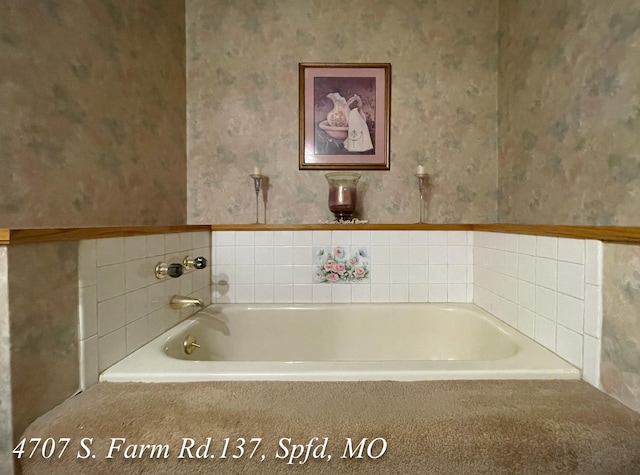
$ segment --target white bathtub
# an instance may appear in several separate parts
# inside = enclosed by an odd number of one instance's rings
[[[410,304],[245,305],[211,305],[179,324],[102,373],[100,381],[176,382],[226,380],[299,380],[314,381],[395,380],[403,381],[461,379],[579,379],[581,371],[548,350],[472,304]],[[184,351],[183,342],[191,334],[201,346],[188,356]]]

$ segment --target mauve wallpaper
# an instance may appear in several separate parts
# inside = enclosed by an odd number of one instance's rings
[[[184,0],[27,0],[0,0],[0,171],[0,227],[19,228],[135,225],[152,224],[183,224],[186,220],[185,26],[184,21]]]
[[[638,200],[640,193],[640,3],[636,0],[506,0],[500,2],[499,95],[499,221],[506,223],[640,226]]]
[[[605,391],[640,413],[640,247],[616,244],[605,244],[604,249],[603,327],[601,367],[601,383]]]
[[[433,178],[432,202],[429,210],[431,222],[496,222],[496,202],[497,0],[318,0],[187,0],[188,223],[250,223],[255,221],[255,195],[249,174],[254,166],[261,166],[270,179],[268,218],[269,223],[315,223],[332,217],[327,208],[328,186],[322,171],[298,171],[298,62],[392,62],[391,147],[391,171],[364,172],[359,186],[364,209],[362,217],[376,223],[411,223],[419,220],[417,179],[413,176],[417,165],[423,163]]]

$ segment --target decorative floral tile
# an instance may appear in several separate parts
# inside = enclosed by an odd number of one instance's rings
[[[369,257],[369,249],[365,247],[350,248],[341,246],[332,247],[321,247],[313,248],[314,256],[314,282],[319,283],[357,283],[369,281],[370,268]]]

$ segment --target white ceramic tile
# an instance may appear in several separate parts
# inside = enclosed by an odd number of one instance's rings
[[[371,302],[378,303],[384,303],[390,301],[390,293],[389,284],[381,284],[371,283]]]
[[[270,265],[274,264],[274,248],[271,246],[255,246],[255,265]]]
[[[274,287],[274,303],[290,303],[294,302],[293,285],[280,285],[276,284]]]
[[[99,267],[96,272],[97,297],[98,301],[103,301],[125,293],[125,264],[115,264],[110,266]]]
[[[235,238],[235,246],[254,246],[255,242],[255,235],[254,231],[237,231]]]
[[[550,259],[537,257],[536,260],[536,283],[537,285],[546,287],[553,290],[557,290],[557,261]]]
[[[312,249],[311,247],[303,247],[293,247],[293,265],[309,265],[313,262]]]
[[[517,253],[518,251],[518,235],[514,234],[505,234],[504,237],[504,250],[508,252]]]
[[[518,257],[518,278],[531,283],[535,283],[535,258],[529,255],[519,254]]]
[[[448,241],[447,236],[447,231],[429,231],[429,246],[446,246]]]
[[[255,302],[260,303],[274,303],[274,288],[273,284],[257,284],[255,287]]]
[[[389,231],[371,231],[371,246],[389,246],[390,240]]]
[[[584,332],[587,334],[597,338],[601,338],[602,332],[602,295],[601,288],[602,287],[590,284],[585,284],[585,309]]]
[[[180,250],[183,251],[188,251],[192,250],[194,246],[193,243],[193,233],[191,232],[184,232],[180,233],[177,234],[179,234],[180,244]],[[165,235],[165,239],[166,241],[166,237]]]
[[[461,246],[451,245],[447,247],[447,263],[451,265],[467,265],[467,250],[466,246]]]
[[[396,246],[392,245],[389,249],[389,253],[390,261],[391,265],[409,265],[409,246],[405,245],[398,245]]]
[[[447,265],[447,282],[450,284],[467,284],[467,266],[463,265]]]
[[[411,283],[409,286],[409,302],[428,302],[428,285],[425,283]]]
[[[600,370],[601,340],[585,334],[583,342],[583,379],[596,387],[600,388]]]
[[[585,264],[585,241],[581,239],[574,239],[560,238],[558,241],[558,260],[563,261],[571,262],[579,264]]]
[[[273,282],[276,284],[292,284],[294,280],[293,279],[293,266],[285,266],[277,265],[273,267]]]
[[[240,266],[236,266],[236,275],[235,284],[255,284],[255,266],[242,266],[238,265]]]
[[[313,236],[312,231],[297,231],[293,233],[293,246],[311,246],[313,241]]]
[[[143,317],[127,325],[125,329],[126,341],[126,350],[128,355],[135,351],[148,342],[148,321],[147,317]]]
[[[196,273],[195,271],[191,271],[182,275],[177,281],[180,285],[179,293],[182,295],[190,295],[194,289],[193,284],[194,276]]]
[[[535,320],[534,340],[551,350],[555,352],[556,346],[556,324],[552,321],[540,315],[536,315]]]
[[[351,303],[351,291],[352,287],[358,287],[348,284],[331,284],[331,303]]]
[[[461,284],[457,283],[451,284],[451,283],[447,285],[448,301],[449,302],[464,303],[467,299],[466,290],[466,284]]]
[[[362,246],[369,247],[371,244],[371,231],[351,231],[351,246]]]
[[[586,242],[585,269],[585,281],[590,284],[601,285],[602,283],[602,241],[588,240]]]
[[[583,356],[583,336],[560,325],[557,326],[556,349],[557,354],[579,368],[582,368]]]
[[[535,314],[531,310],[521,306],[519,306],[517,310],[517,329],[524,334],[530,338],[534,338],[535,324]]]
[[[167,326],[167,322],[165,316],[165,312],[164,307],[163,309],[157,310],[151,313],[146,317],[147,321],[147,330],[148,332],[147,339],[150,340],[157,337],[165,331]]]
[[[467,246],[467,231],[448,231],[447,234],[447,246]]]
[[[126,322],[130,323],[149,313],[148,306],[147,287],[131,292],[130,292],[125,295],[125,306]]]
[[[235,265],[235,247],[231,246],[216,246],[215,251],[215,265]]]
[[[371,286],[368,284],[361,285],[355,285],[351,286],[351,296],[352,302],[357,303],[369,303],[371,300]]]
[[[347,247],[352,244],[352,232],[350,231],[335,230],[331,232],[331,242],[332,246],[340,246]]]
[[[409,246],[409,231],[404,231],[399,230],[395,231],[389,231],[389,243],[391,247],[398,246]]]
[[[409,282],[412,284],[423,284],[428,283],[428,269],[426,265],[409,265]]]
[[[274,264],[279,265],[293,265],[293,246],[277,246],[273,248],[273,258]]]
[[[424,265],[428,264],[428,246],[409,246],[409,264],[420,264]]]
[[[428,276],[430,284],[447,284],[447,270],[448,270],[446,265],[428,265]]]
[[[273,266],[269,265],[267,266],[255,266],[255,284],[274,284],[274,270]]]
[[[235,251],[235,261],[236,265],[255,265],[255,246],[236,246]]]
[[[141,259],[125,262],[125,289],[127,292],[139,289],[149,285],[150,280],[155,271],[155,261],[151,261],[152,257],[147,259]]]
[[[273,231],[273,244],[276,246],[293,246],[293,231]]]
[[[518,300],[518,280],[514,278],[508,276],[504,276],[502,280],[502,289],[501,296],[508,300],[508,301],[516,303]]]
[[[313,286],[310,284],[295,284],[293,287],[293,299],[294,303],[311,303],[313,300],[313,291],[312,293]]]
[[[584,265],[565,262],[558,262],[558,282],[557,291],[582,299],[584,298]]]
[[[145,258],[147,253],[146,244],[146,236],[133,236],[124,238],[124,255],[125,261],[127,261]]]
[[[313,280],[314,267],[307,265],[301,266],[293,266],[293,282],[296,284],[311,284]]]
[[[557,311],[557,322],[569,329],[582,334],[584,325],[584,302],[581,300],[558,292]]]
[[[502,233],[492,232],[494,233],[490,233],[490,246],[491,248],[500,250],[504,250],[504,245],[505,235]]]
[[[85,339],[97,334],[97,303],[96,286],[90,286],[88,287],[83,287],[79,289],[79,340]]]
[[[332,245],[332,235],[331,231],[312,231],[312,244],[315,248],[316,246],[323,247],[328,247]]]
[[[418,246],[423,247],[428,247],[428,231],[410,231],[408,235],[409,241],[409,246],[416,247]]]
[[[239,284],[235,286],[235,301],[238,303],[254,303],[254,285],[250,284],[251,285]]]
[[[558,255],[558,238],[554,237],[541,236],[537,236],[536,241],[536,256],[541,257],[553,259],[557,259]]]
[[[371,283],[374,284],[388,284],[390,281],[390,266],[386,265],[376,265],[371,271],[370,275]]]
[[[236,242],[235,243],[235,238],[236,232],[232,231],[219,231],[214,233],[213,238],[213,245],[218,246],[235,246]]]
[[[466,284],[467,292],[466,302],[469,303],[473,302],[474,296],[474,285],[472,284]]]
[[[165,240],[163,234],[158,234],[154,235],[150,235],[146,236],[146,241],[147,257],[152,257],[163,256],[165,253]]]
[[[89,240],[81,240],[78,249],[78,275],[80,287],[88,286],[96,284],[96,277],[97,259],[96,255],[97,249],[96,239],[91,239]]]
[[[80,363],[80,389],[85,390],[94,384],[98,383],[99,377],[98,352],[98,339],[97,335],[92,336],[92,337],[79,341]]]
[[[179,233],[169,233],[164,235],[165,241],[165,253],[167,254],[176,253],[182,251],[180,235]]]
[[[164,300],[161,302],[163,306],[168,305],[171,298],[175,295],[179,295],[181,286],[181,279],[173,278],[165,279],[162,283],[164,286]],[[149,293],[151,292],[149,289]]]
[[[101,337],[119,328],[123,327],[126,323],[126,300],[124,294],[98,303],[97,312],[98,320],[98,335]]]
[[[390,282],[396,284],[403,284],[409,282],[409,265],[391,265],[389,268],[390,272],[389,274],[390,278]]]
[[[126,356],[126,341],[125,330],[124,327],[98,338],[98,353],[99,371],[102,372]]]
[[[536,236],[526,235],[518,235],[518,253],[532,256],[536,256]]]
[[[466,235],[467,243],[466,241],[467,246],[472,247],[474,244],[474,240],[475,232],[473,231],[466,231]]]
[[[391,263],[390,256],[390,248],[387,246],[371,246],[371,263],[374,265],[388,265]]]
[[[504,260],[503,261],[503,269],[505,274],[514,277],[518,277],[518,254],[510,252],[505,252],[503,255]]]
[[[430,265],[439,264],[448,264],[448,257],[447,246],[429,246],[429,257],[428,257]]]
[[[474,282],[474,266],[470,265],[467,265],[466,268],[467,268],[467,272],[466,283],[469,284],[473,284]]]
[[[448,297],[447,292],[447,284],[431,283],[428,286],[428,292],[429,302],[435,302],[439,303],[443,302],[447,302]]]
[[[211,234],[205,231],[200,231],[198,232],[192,232],[193,244],[194,248],[211,248],[211,244],[210,239]]]
[[[150,313],[159,309],[168,303],[165,296],[165,282],[159,282],[147,287],[146,288],[147,292],[146,294],[147,298],[146,303],[146,313]]]
[[[390,302],[396,302],[401,303],[409,301],[409,284],[405,283],[404,284],[398,283],[392,283],[390,286]]]
[[[518,295],[517,300],[517,304],[531,311],[535,311],[535,286],[528,282],[520,280],[517,285],[518,287],[517,291]]]
[[[536,286],[536,305],[535,312],[545,318],[555,322],[557,315],[557,292],[544,287]]]
[[[313,303],[331,303],[331,284],[313,284]]]
[[[125,261],[124,244],[124,237],[117,237],[115,238],[111,238],[97,239],[96,244],[96,251],[97,265],[98,267],[121,263]]]
[[[474,246],[484,248],[488,248],[490,247],[491,239],[491,235],[492,233],[481,231],[479,232],[475,232],[474,235]]]
[[[256,231],[254,236],[255,246],[272,246],[274,242],[274,235],[273,231]]]

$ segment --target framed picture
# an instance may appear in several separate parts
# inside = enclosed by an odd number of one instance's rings
[[[299,170],[390,170],[389,150],[391,65],[387,63],[366,63],[360,64],[338,63],[334,64],[318,63],[299,63]]]

